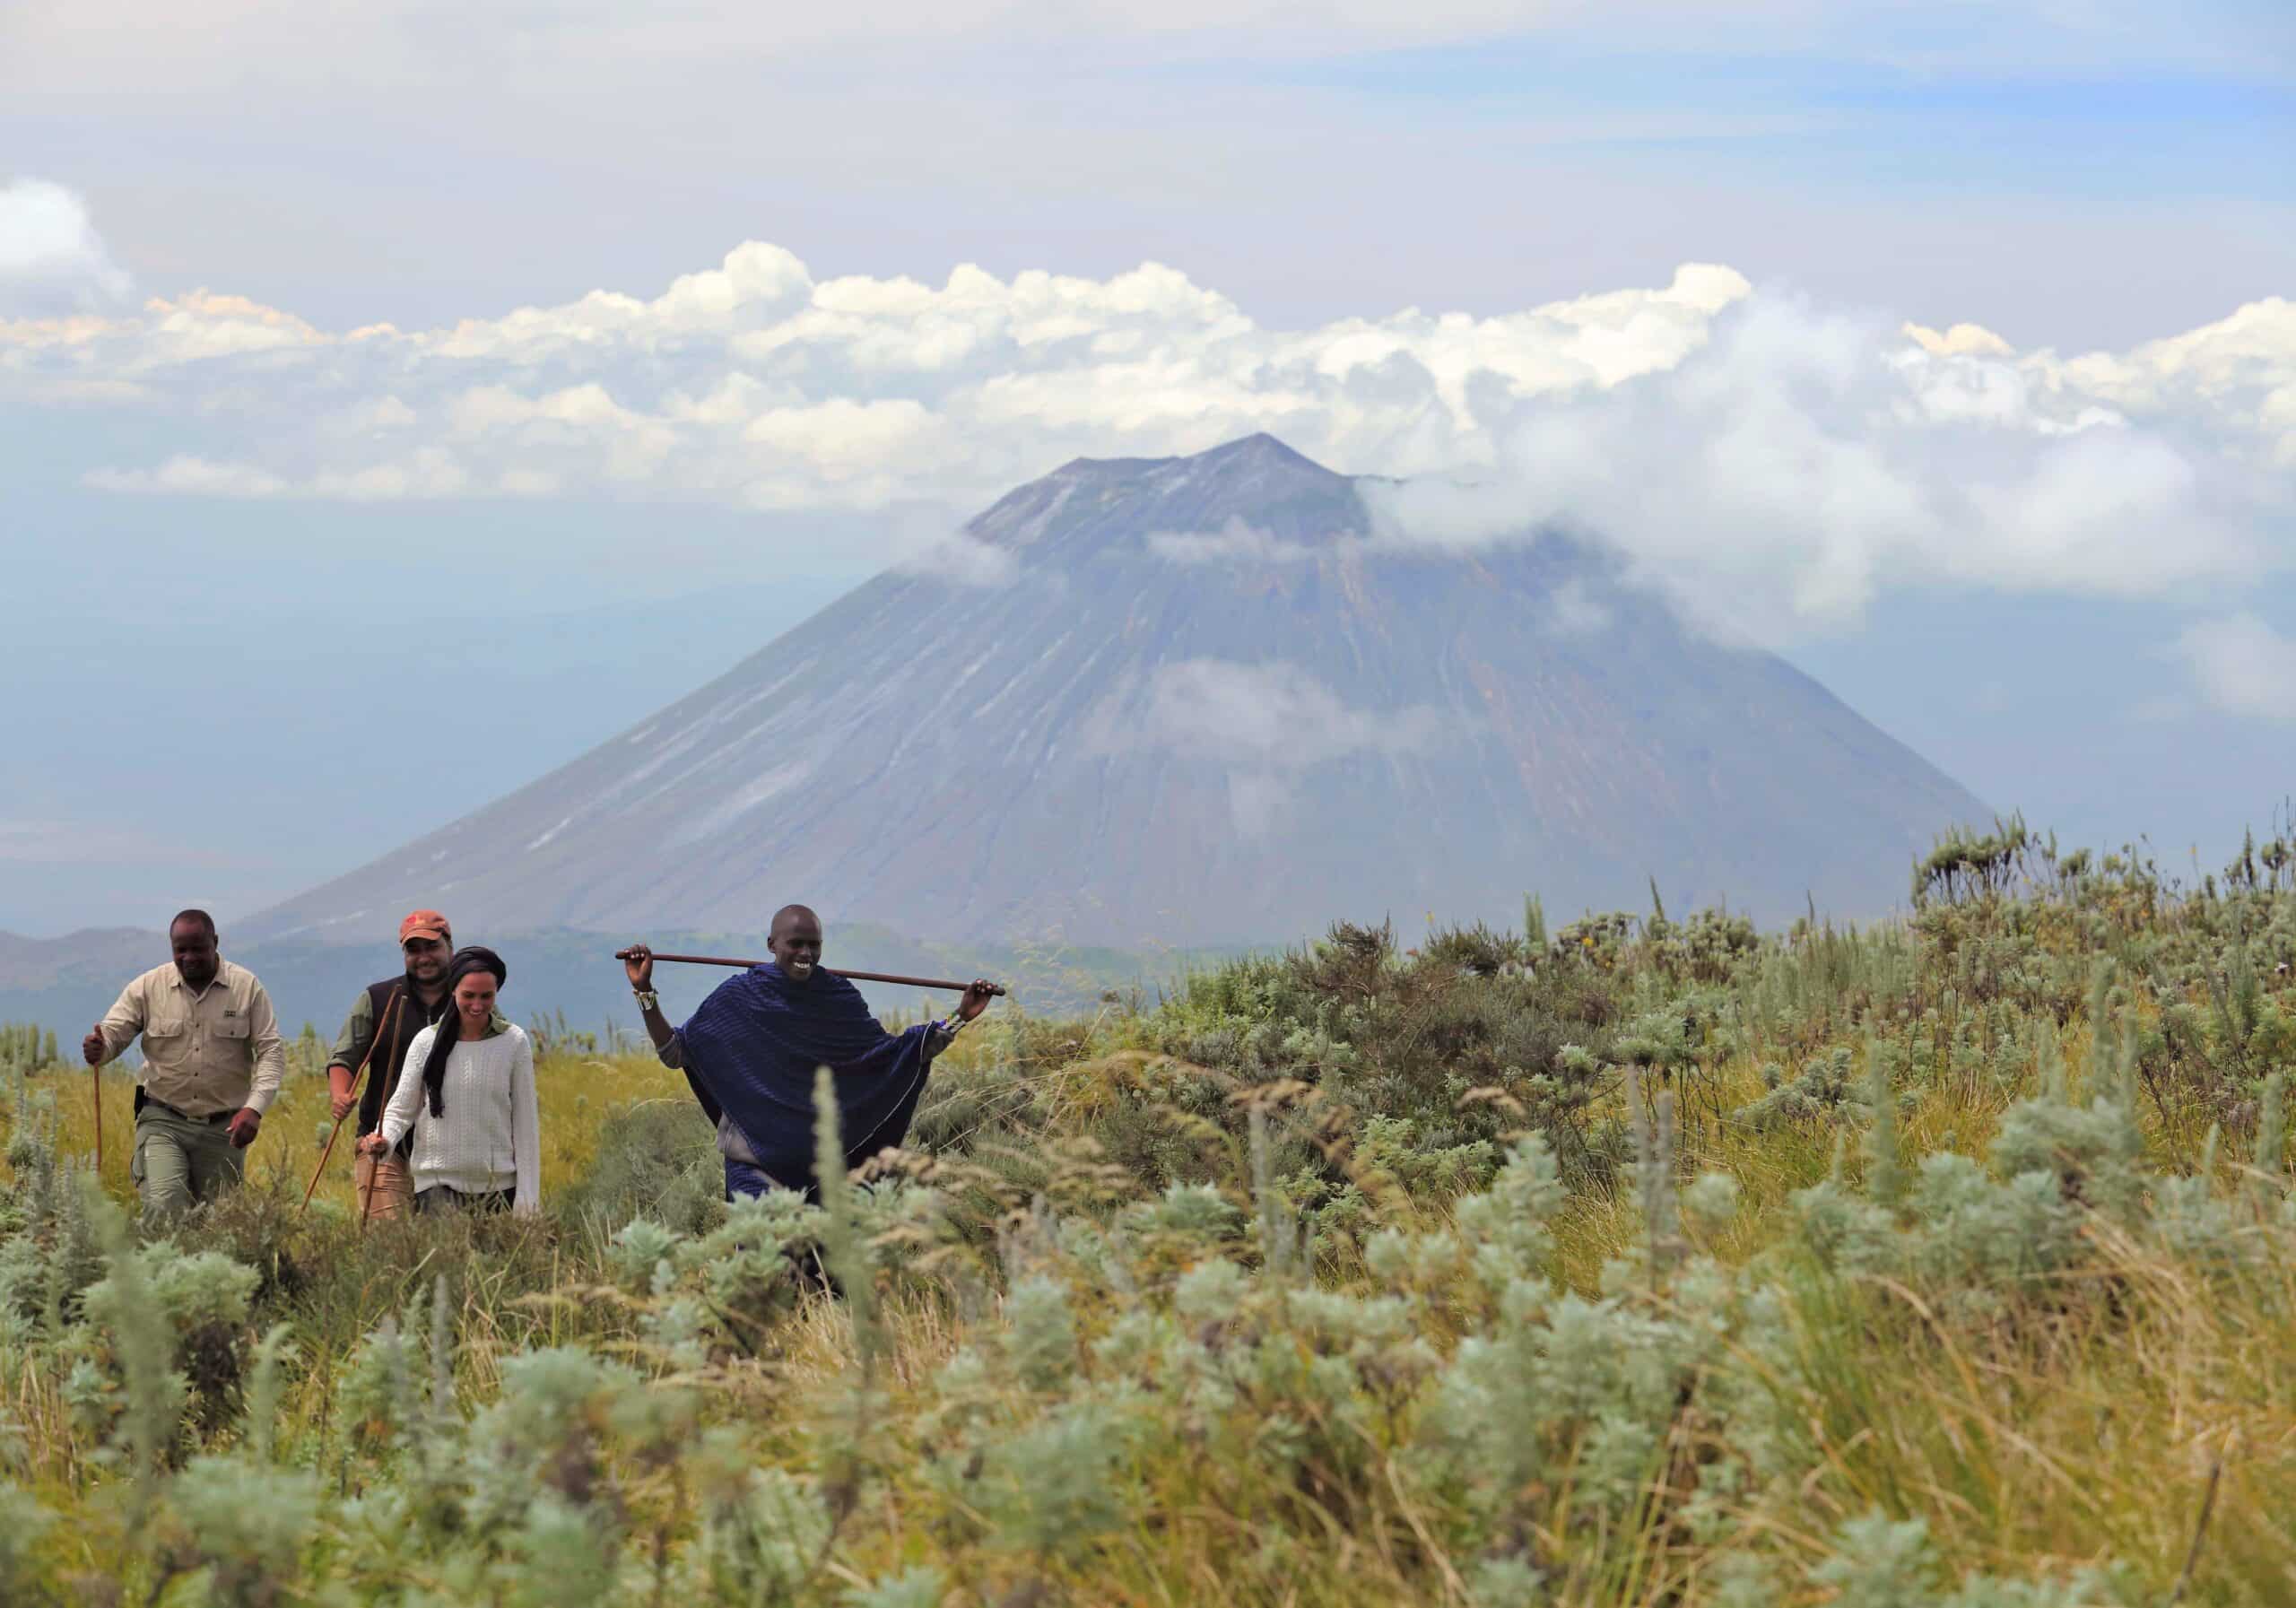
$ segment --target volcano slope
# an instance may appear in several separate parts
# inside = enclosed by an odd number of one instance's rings
[[[473,931],[751,929],[778,903],[803,898],[833,920],[877,920],[924,940],[1036,936],[1130,946],[1287,940],[1331,922],[1440,911],[1502,920],[1534,891],[1557,913],[1666,898],[1776,918],[1805,907],[1865,917],[1904,902],[1909,863],[1945,828],[1990,813],[1964,789],[1776,656],[1704,640],[1587,550],[1551,537],[1445,553],[1374,537],[1359,485],[1259,435],[1183,459],[1077,460],[996,501],[931,564],[878,576],[701,689],[531,785],[242,926],[254,937],[361,933],[382,913],[448,900]]]

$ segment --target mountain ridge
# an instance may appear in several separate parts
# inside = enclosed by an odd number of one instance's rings
[[[943,943],[1031,934],[1119,946],[1289,941],[1341,917],[1432,909],[1464,920],[1510,913],[1531,891],[1558,908],[1639,903],[1651,876],[1676,898],[1783,916],[1810,899],[1850,915],[1876,915],[1903,900],[1905,867],[1946,825],[1990,815],[1972,795],[1780,659],[1697,639],[1658,602],[1624,585],[1600,552],[1547,535],[1453,554],[1371,542],[1358,485],[1262,432],[1184,458],[1077,459],[999,498],[964,526],[967,539],[1011,560],[1001,586],[966,586],[926,566],[876,576],[686,697],[482,810],[239,925],[253,936],[327,936],[410,904],[461,902],[497,929],[750,926],[788,899]]]

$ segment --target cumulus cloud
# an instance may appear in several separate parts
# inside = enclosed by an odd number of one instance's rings
[[[114,262],[94,227],[89,209],[82,196],[60,185],[26,178],[0,187],[0,316],[57,316],[96,309],[125,300],[132,285],[128,275]]]
[[[74,310],[0,323],[0,395],[144,414],[140,435],[184,434],[178,449],[91,474],[95,488],[152,494],[369,500],[483,497],[694,500],[772,510],[975,508],[1072,457],[1190,453],[1263,429],[1335,468],[1395,479],[1365,484],[1377,541],[1464,547],[1559,528],[1597,540],[1709,629],[1773,643],[1852,625],[1882,590],[1911,583],[2118,595],[2233,581],[2286,566],[2296,441],[2296,303],[2267,299],[2204,327],[2112,353],[2018,350],[2005,335],[1966,324],[1935,329],[1760,290],[1725,265],[1685,264],[1662,286],[1615,290],[1485,317],[1411,309],[1295,330],[1263,328],[1220,292],[1155,263],[1104,280],[957,267],[944,280],[819,278],[791,251],[753,241],[648,300],[610,291],[431,330],[324,330],[287,310],[205,290],[152,300],[136,311]],[[1285,560],[1291,543],[1242,524],[1158,533],[1148,548],[1176,564]],[[1010,578],[1008,558],[951,535],[945,516],[930,539],[899,543],[909,568],[991,584]],[[1550,624],[1598,630],[1600,620],[1573,604]]]
[[[1688,265],[1664,288],[1607,292],[1488,318],[1407,311],[1301,331],[1263,330],[1224,297],[1154,263],[1100,282],[1030,271],[1008,281],[961,265],[941,284],[852,277],[819,281],[787,250],[752,242],[648,301],[612,291],[424,332],[375,326],[335,335],[283,309],[204,290],[152,300],[135,314],[24,318],[0,325],[0,386],[40,401],[114,395],[185,418],[222,419],[265,447],[259,466],[299,495],[656,495],[776,509],[978,502],[1073,456],[1188,452],[1265,427],[1328,462],[1409,473],[1486,459],[1493,399],[1619,382],[1674,365],[1705,341],[1711,318],[1748,290],[1730,270]],[[158,471],[126,463],[92,483],[140,485]]]
[[[2285,461],[2296,434],[2277,421],[2277,395],[2296,379],[2296,306],[2266,302],[2170,346],[2067,362],[2048,352],[2019,356],[1991,333],[1962,326],[1943,335],[1778,297],[1749,296],[1713,319],[1707,341],[1675,364],[1605,386],[1505,399],[1490,411],[1491,463],[1477,473],[1365,490],[1382,540],[1466,548],[1549,527],[1578,533],[1618,550],[1635,574],[1714,630],[1773,642],[1857,621],[1877,594],[1890,585],[1938,583],[2028,591],[2140,595],[2181,581],[2222,581],[2287,561]]]
[[[2195,623],[2179,637],[2175,649],[2187,664],[2204,695],[2218,707],[2238,715],[2281,722],[2296,721],[2296,640],[2283,635],[2252,613],[2242,613]]]

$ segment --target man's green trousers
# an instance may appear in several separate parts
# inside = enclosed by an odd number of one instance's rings
[[[190,1118],[147,1103],[135,1117],[135,1143],[131,1169],[146,1215],[167,1218],[183,1213],[196,1202],[210,1201],[243,1182],[243,1152],[232,1144],[228,1125]]]

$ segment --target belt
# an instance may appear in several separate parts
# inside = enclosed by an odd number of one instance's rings
[[[228,1123],[236,1113],[231,1110],[224,1110],[205,1117],[194,1116],[145,1093],[140,1089],[136,1091],[135,1107],[139,1110],[147,1105],[183,1120],[215,1126]]]

